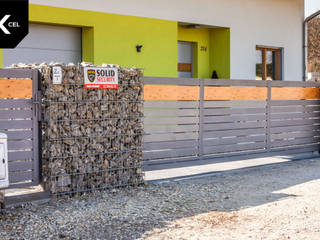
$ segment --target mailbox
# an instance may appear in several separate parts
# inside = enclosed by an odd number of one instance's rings
[[[8,163],[8,159],[7,140],[7,135],[3,133],[0,133],[0,189],[3,189],[8,187],[9,185]]]

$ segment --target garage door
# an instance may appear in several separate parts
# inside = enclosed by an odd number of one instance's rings
[[[27,36],[15,49],[4,49],[3,54],[4,68],[14,63],[32,63],[51,62],[51,61],[67,63],[71,62],[76,63],[81,62],[82,55],[81,50],[81,28],[37,24],[30,24],[29,34]]]

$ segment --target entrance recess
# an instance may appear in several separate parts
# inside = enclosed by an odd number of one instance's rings
[[[178,77],[183,78],[192,78],[193,76],[193,43],[189,42],[180,42],[179,40],[178,45]]]

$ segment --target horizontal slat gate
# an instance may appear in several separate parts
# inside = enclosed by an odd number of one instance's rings
[[[143,156],[147,170],[157,169],[160,164],[176,164],[185,161],[192,161],[221,158],[228,156],[247,156],[251,154],[260,154],[264,156],[284,154],[290,154],[319,151],[320,135],[320,100],[319,83],[257,81],[197,79],[155,78],[145,78],[145,86],[144,127],[145,131]],[[178,93],[180,85],[182,90],[183,96]],[[158,94],[159,88],[162,92]],[[176,99],[174,101],[173,92]],[[174,88],[170,89],[171,84]]]
[[[39,158],[39,150],[38,121],[39,113],[35,107],[34,103],[38,87],[38,71],[32,70],[8,69],[0,69],[1,86],[6,87],[8,84],[8,89],[0,93],[0,132],[7,134],[8,138],[9,181],[11,188],[31,186],[39,184],[40,179]],[[24,90],[20,89],[21,83],[24,87]],[[10,80],[9,78],[12,78],[16,80]],[[18,91],[24,91],[22,93]]]

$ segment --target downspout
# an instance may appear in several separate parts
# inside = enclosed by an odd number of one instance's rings
[[[307,79],[306,72],[307,74],[307,61],[308,43],[307,34],[308,28],[307,26],[308,22],[320,15],[320,10],[319,10],[305,19],[303,23],[303,81],[306,81]]]

